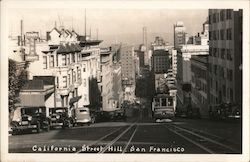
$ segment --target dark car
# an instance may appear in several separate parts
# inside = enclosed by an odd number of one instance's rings
[[[73,116],[72,118],[69,114],[69,109],[66,107],[58,107],[54,108],[50,108],[49,110],[50,112],[51,122],[51,127],[55,128],[56,127],[61,126],[59,127],[65,128],[67,127],[68,128],[73,126],[75,122]]]
[[[118,121],[119,120],[126,121],[127,119],[126,113],[124,109],[122,109],[114,111],[113,117],[113,121]]]
[[[21,108],[21,120],[15,124],[12,128],[12,133],[13,135],[18,134],[25,131],[31,131],[36,130],[37,134],[38,133],[42,130],[49,131],[50,129],[50,122],[51,124],[50,117],[49,119],[46,115],[46,107],[25,107]]]

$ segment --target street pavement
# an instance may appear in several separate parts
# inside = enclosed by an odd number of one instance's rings
[[[78,154],[87,153],[140,153],[165,154],[172,153],[183,154],[224,154],[226,153],[237,154],[241,153],[241,124],[238,122],[230,122],[214,121],[202,119],[193,119],[177,118],[172,121],[168,120],[155,122],[147,115],[138,115],[138,117],[128,118],[127,122],[120,121],[114,122],[107,122],[95,123],[89,126],[82,126],[65,129],[55,129],[48,132],[36,133],[28,133],[20,135],[9,136],[9,153],[74,153]]]

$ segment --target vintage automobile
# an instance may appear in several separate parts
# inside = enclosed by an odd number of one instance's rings
[[[46,107],[22,107],[20,111],[21,111],[21,117],[20,121],[14,122],[16,123],[12,128],[12,134],[15,135],[21,133],[25,131],[31,131],[36,130],[37,133],[41,132],[41,130],[49,131],[50,129],[50,125],[51,121],[49,117],[46,116]]]
[[[225,120],[231,120],[240,119],[242,118],[241,114],[242,106],[240,104],[230,103],[220,103],[222,104],[214,105],[210,105],[209,115],[210,119]]]
[[[114,114],[112,120],[114,121],[123,120],[121,121],[126,121],[127,119],[127,117],[124,109],[120,109],[115,111],[114,110]]]
[[[74,126],[75,122],[75,118],[74,118],[72,113],[70,112],[69,108],[65,107],[57,107],[55,108],[51,108],[49,109],[51,121],[51,126],[52,128],[59,127],[57,126],[64,128],[62,129],[66,128],[69,128],[73,126]]]
[[[92,123],[91,114],[89,108],[83,107],[79,108],[76,108],[75,112],[76,118],[76,124],[79,125],[85,124],[90,125]]]

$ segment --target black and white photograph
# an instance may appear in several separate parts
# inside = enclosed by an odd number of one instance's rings
[[[234,161],[245,162],[249,161],[249,24],[249,1],[176,1],[91,1],[13,1],[1,1],[1,161],[137,161]]]

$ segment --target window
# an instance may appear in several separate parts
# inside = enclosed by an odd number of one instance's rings
[[[215,81],[216,84],[215,85],[216,91],[218,91],[218,83],[219,82]]]
[[[222,66],[221,70],[221,74],[222,78],[225,78],[224,68]]]
[[[86,64],[83,64],[83,72],[86,72]]]
[[[213,31],[213,40],[217,40],[217,36],[216,33],[217,35],[216,31]]]
[[[216,13],[214,13],[213,16],[213,23],[216,23]]]
[[[220,12],[220,21],[224,21],[225,13],[224,15],[224,10],[223,10],[221,11]]]
[[[229,69],[228,68],[227,75],[228,78],[231,82],[233,78],[233,70]]]
[[[216,57],[217,57],[218,49],[216,48],[214,48],[213,56]]]
[[[232,11],[229,9],[227,9],[226,12],[226,19],[232,19]]]
[[[155,98],[155,106],[160,106],[160,102],[159,98]]]
[[[226,86],[224,85],[222,86],[223,96],[226,96]]]
[[[226,39],[228,40],[232,40],[232,29],[230,28],[226,30]]]
[[[56,54],[56,65],[58,68],[58,54]]]
[[[168,106],[173,106],[173,98],[168,98],[167,102],[168,101],[167,107]]]
[[[76,82],[76,73],[77,72],[73,71],[73,82]]]
[[[222,28],[220,31],[220,40],[224,40],[224,30]]]
[[[81,79],[81,69],[80,71],[79,67],[77,67],[77,74],[79,82]]]
[[[67,65],[66,62],[66,55],[62,55],[62,66],[66,66]]]
[[[67,63],[69,66],[70,62],[70,55],[67,55]]]
[[[225,57],[225,49],[223,47],[221,50],[221,59],[224,59]]]
[[[161,106],[166,106],[167,105],[166,102],[166,98],[162,98],[161,101]]]
[[[67,76],[63,76],[63,81],[62,79],[63,84],[63,88],[67,88]]]
[[[227,49],[227,60],[232,60],[232,49]]]
[[[75,64],[75,54],[71,54],[73,64],[74,62]]]
[[[54,67],[54,55],[51,55],[50,58],[50,67]]]
[[[230,100],[233,101],[233,91],[230,87]]]
[[[57,76],[56,78],[56,86],[58,89],[59,85],[59,80]]]
[[[214,65],[214,74],[217,75],[217,65]]]
[[[212,24],[212,15],[209,15],[209,24]]]
[[[47,56],[43,56],[43,69],[47,69]]]

